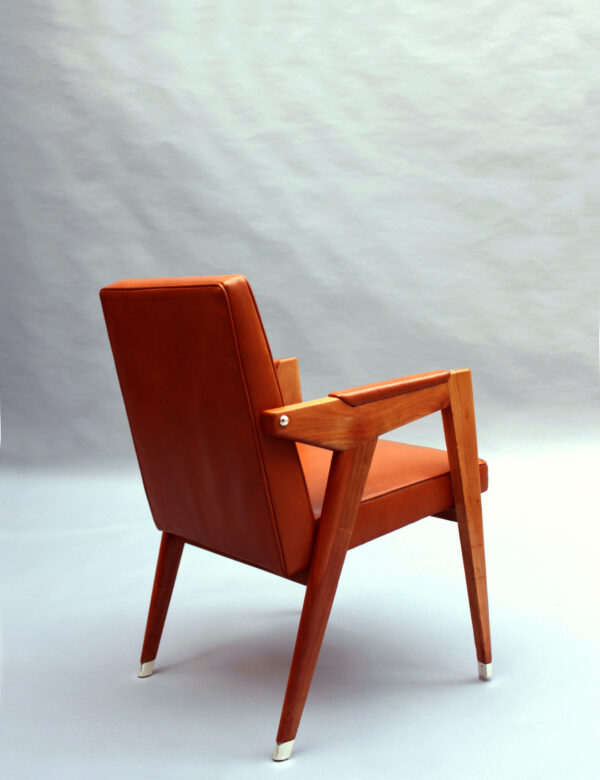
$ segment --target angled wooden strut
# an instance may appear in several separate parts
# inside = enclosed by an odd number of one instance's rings
[[[452,371],[448,384],[450,404],[442,410],[442,415],[458,524],[475,643],[481,679],[491,679],[491,645],[481,499],[481,493],[471,375],[469,370]]]
[[[307,586],[282,709],[273,759],[280,761],[290,757],[314,673],[343,565],[349,545],[378,436],[382,433],[441,409],[455,505],[441,514],[458,522],[480,677],[488,680],[491,675],[491,652],[481,506],[481,491],[470,371],[438,372],[340,392],[316,401],[302,402],[295,359],[288,359],[275,366],[286,406],[261,412],[263,430],[271,435],[294,441],[302,441],[333,450],[327,487],[308,574],[299,579]],[[185,540],[170,533],[163,533],[141,661],[140,676],[148,676],[152,672]]]
[[[310,570],[305,597],[282,710],[274,756],[274,760],[285,760],[290,755],[312,679],[353,528],[376,443],[375,439],[361,443],[352,449],[333,453],[331,467]]]
[[[485,476],[485,464],[478,464],[469,371],[434,371],[341,390],[324,398],[303,402],[297,359],[274,360],[250,286],[244,276],[235,274],[219,276],[122,280],[102,289],[101,299],[118,377],[148,500],[156,526],[163,531],[142,652],[140,677],[152,673],[184,545],[192,545],[307,585],[277,737],[276,760],[289,758],[318,658],[348,545],[369,541],[436,511],[458,523],[481,678],[488,679],[491,663],[479,471]],[[387,442],[375,450],[376,439],[388,431],[441,410],[449,453]],[[374,464],[367,495],[360,505],[372,459]],[[333,451],[332,457],[312,447]]]
[[[480,678],[486,680],[491,678],[491,650],[481,505],[481,491],[470,370],[438,372],[345,391],[311,402],[300,402],[262,413],[264,431],[276,436],[304,442],[334,450],[323,510],[308,581],[307,590],[280,721],[274,760],[289,759],[311,681],[378,435],[438,410],[442,412],[455,505],[444,514],[458,523]]]

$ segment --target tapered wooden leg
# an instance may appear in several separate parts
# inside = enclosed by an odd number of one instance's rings
[[[173,589],[184,545],[184,540],[175,535],[163,532],[160,546],[145,635],[140,661],[141,665],[139,676],[143,677],[148,676],[152,673]]]
[[[290,755],[312,679],[357,513],[376,442],[374,439],[348,451],[334,453],[308,579],[306,593],[286,690],[277,737],[277,745],[273,756],[274,760],[286,760]]]
[[[491,646],[481,500],[481,491],[471,379],[470,370],[453,371],[449,380],[450,407],[442,410],[443,422],[451,472],[451,477],[469,600],[480,677],[488,680],[491,676]]]

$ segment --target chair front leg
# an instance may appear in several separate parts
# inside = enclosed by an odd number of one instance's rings
[[[152,674],[173,589],[184,545],[184,540],[177,536],[163,531],[159,552],[155,576],[140,663],[139,677],[146,677]]]
[[[306,592],[284,700],[273,759],[277,761],[285,760],[290,757],[305,703],[313,676],[336,590],[351,536],[371,461],[377,440],[371,440],[354,448],[333,454],[331,466],[308,579]]]
[[[481,491],[471,377],[470,370],[452,371],[448,381],[450,406],[442,410],[445,437],[449,460],[456,512],[478,662],[479,677],[484,680],[490,679],[492,667],[490,630],[481,500]]]

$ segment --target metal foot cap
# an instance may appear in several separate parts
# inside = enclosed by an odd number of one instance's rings
[[[273,761],[283,761],[289,759],[293,750],[294,740],[292,740],[285,742],[276,744],[276,746],[273,755]]]
[[[492,663],[488,663],[478,662],[478,669],[479,679],[486,681],[490,680],[492,677]]]
[[[153,673],[155,660],[153,660],[141,664],[138,674],[138,678],[142,678],[150,676]]]

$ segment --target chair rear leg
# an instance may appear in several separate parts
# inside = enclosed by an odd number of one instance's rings
[[[306,592],[282,710],[273,759],[282,762],[290,757],[319,654],[339,579],[345,558],[376,442],[373,440],[347,451],[334,453],[308,579]]]
[[[163,532],[159,552],[155,576],[140,663],[139,677],[146,677],[152,674],[165,621],[177,573],[184,545],[184,540],[175,535]]]
[[[450,406],[442,411],[445,435],[449,459],[456,512],[478,663],[479,676],[483,681],[491,678],[492,668],[491,645],[481,500],[481,491],[471,379],[470,371],[452,372],[449,383]]]

